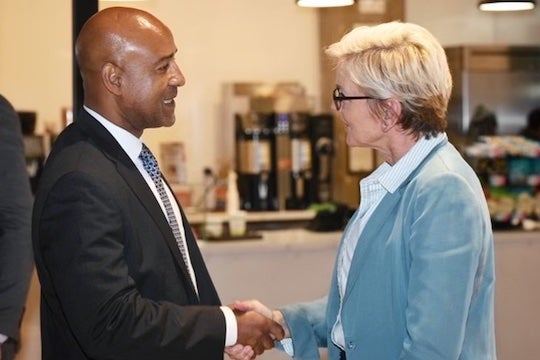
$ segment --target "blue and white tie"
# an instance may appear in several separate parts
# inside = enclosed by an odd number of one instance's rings
[[[142,161],[144,168],[150,176],[155,185],[166,211],[168,221],[185,264],[191,276],[193,282],[194,276],[193,271],[188,258],[187,251],[177,219],[175,215],[169,198],[166,192],[157,161],[147,146],[144,143],[139,157]]]

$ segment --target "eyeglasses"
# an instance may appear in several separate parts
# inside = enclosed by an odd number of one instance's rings
[[[352,100],[354,100],[376,99],[376,98],[368,96],[348,96],[344,95],[338,87],[336,87],[333,92],[333,99],[335,107],[337,111],[340,111],[342,104],[343,101]]]

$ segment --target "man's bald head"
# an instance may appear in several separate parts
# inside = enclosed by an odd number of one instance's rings
[[[82,74],[84,91],[84,105],[96,111],[112,122],[139,136],[144,128],[173,125],[174,121],[174,98],[177,92],[176,88],[183,85],[185,80],[174,59],[177,50],[172,33],[161,21],[147,12],[135,8],[111,7],[94,14],[84,25],[75,44],[75,55]]]
[[[156,33],[171,32],[159,19],[146,12],[135,8],[115,7],[111,7],[100,11],[91,17],[83,26],[76,42],[75,49],[75,55],[83,76],[88,72],[98,72],[102,65],[107,62],[119,63],[124,54],[139,43],[143,34],[149,32]]]

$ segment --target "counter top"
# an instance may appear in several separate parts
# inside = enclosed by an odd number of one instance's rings
[[[271,222],[294,221],[310,220],[314,218],[317,213],[313,210],[287,210],[283,211],[250,211],[246,212],[246,222]],[[223,212],[207,212],[207,213],[196,211],[187,211],[186,214],[188,221],[192,224],[200,224],[204,222],[206,217],[210,216],[213,218],[222,217],[225,222],[227,219],[227,213]]]
[[[208,240],[200,239],[198,243],[201,248],[205,252],[214,252],[233,253],[237,254],[247,252],[257,252],[261,251],[270,252],[295,251],[319,251],[323,249],[336,249],[342,236],[342,231],[325,232],[316,232],[301,228],[291,229],[263,231],[256,232],[262,236],[258,239],[226,240]],[[512,230],[508,231],[494,231],[494,238],[495,244],[503,244],[540,242],[540,231],[531,231]]]
[[[341,238],[342,232],[316,232],[305,229],[289,229],[283,230],[262,231],[258,233],[263,237],[259,239],[233,240],[199,240],[199,245],[203,252],[208,253],[216,252],[223,253],[232,253],[236,254],[248,252],[264,252],[303,251],[318,251],[326,249],[336,249]]]

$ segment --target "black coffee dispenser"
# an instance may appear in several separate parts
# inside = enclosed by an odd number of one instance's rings
[[[312,204],[331,201],[333,142],[333,118],[331,114],[312,115],[302,112],[280,113],[271,112],[265,113],[252,111],[245,114],[235,114],[236,140],[236,168],[238,175],[238,186],[241,209],[251,211],[288,210],[305,209]]]
[[[288,174],[290,181],[289,186],[277,187],[280,198],[283,193],[287,193],[286,209],[303,209],[314,203],[331,202],[332,168],[332,158],[334,153],[333,134],[333,116],[329,114],[312,115],[305,113],[292,113],[287,115],[289,120],[289,131],[288,135],[289,140],[291,165]]]
[[[315,182],[316,178],[313,172],[313,151],[309,135],[310,123],[310,118],[308,114],[304,113],[293,113],[288,114],[289,122],[290,160],[291,165],[290,169],[289,182],[290,180],[288,195],[286,202],[286,209],[303,209],[308,207],[315,199]]]
[[[312,115],[305,112],[292,112],[290,113],[280,113],[276,114],[275,142],[276,146],[277,192],[280,209],[304,209],[315,203],[327,202],[331,201],[332,168],[333,148],[333,116],[329,114]]]
[[[333,114],[312,115],[313,105],[302,86],[296,83],[263,84],[259,83],[236,83],[226,88],[230,98],[228,112],[234,120],[235,157],[235,166],[241,209],[250,211],[307,209],[312,203],[331,202],[333,143]]]
[[[273,113],[260,113],[252,111],[245,114],[235,114],[236,160],[237,178],[241,209],[251,211],[261,211],[278,210],[275,162],[275,135],[274,131],[275,125],[275,117]]]
[[[319,114],[310,116],[309,127],[309,135],[313,154],[314,192],[313,200],[320,203],[332,201],[332,159],[334,155],[334,119],[332,114]]]

